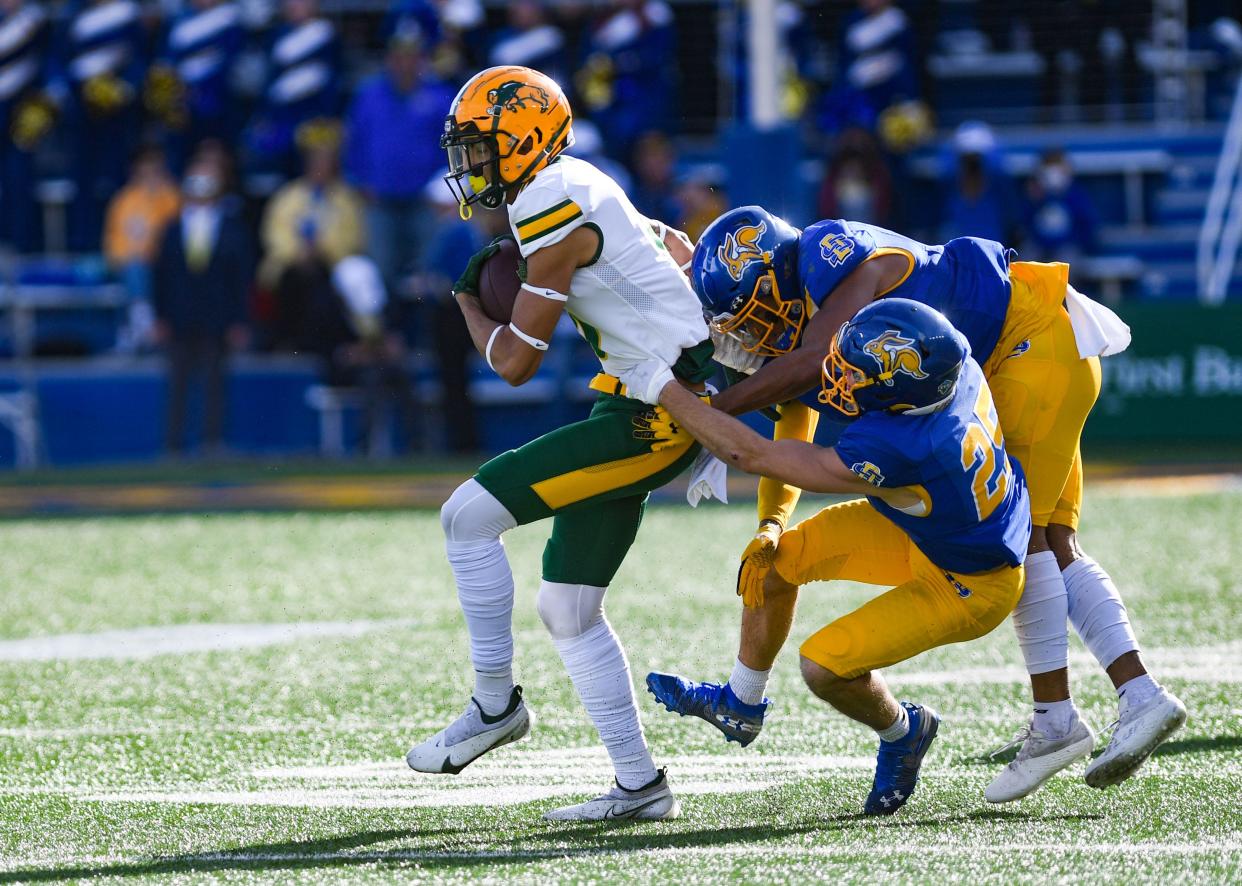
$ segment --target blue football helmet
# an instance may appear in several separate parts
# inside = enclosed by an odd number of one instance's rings
[[[702,234],[694,251],[690,277],[709,322],[716,331],[734,336],[747,351],[768,357],[789,353],[796,345],[807,316],[798,270],[798,246],[800,231],[760,207],[751,205],[732,210],[715,219]]]
[[[933,411],[951,400],[971,347],[963,335],[938,311],[921,303],[904,298],[884,297],[864,307],[838,331],[823,362],[820,401],[851,417],[870,410],[923,413]]]

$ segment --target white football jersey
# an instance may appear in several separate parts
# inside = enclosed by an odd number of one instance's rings
[[[654,357],[672,366],[684,350],[709,338],[701,304],[681,270],[654,233],[648,220],[638,212],[614,180],[586,161],[562,155],[535,176],[508,207],[509,218],[523,258],[563,239],[576,228],[586,225],[595,228],[603,241],[595,262],[574,272],[565,308],[582,335],[594,349],[607,373],[619,376],[627,370]]]

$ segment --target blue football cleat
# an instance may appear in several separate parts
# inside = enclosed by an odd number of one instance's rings
[[[892,815],[906,803],[915,790],[922,761],[936,736],[940,720],[939,715],[933,710],[924,706],[901,702],[909,717],[910,730],[906,737],[893,742],[881,741],[877,757],[877,767],[872,789],[865,803],[864,812],[869,815]]]
[[[745,704],[735,696],[728,684],[698,683],[676,675],[653,672],[647,675],[647,687],[654,697],[670,711],[683,716],[697,716],[720,730],[728,741],[747,746],[758,737],[769,702],[766,697],[760,704]]]

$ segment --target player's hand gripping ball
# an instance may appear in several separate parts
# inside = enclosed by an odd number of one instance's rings
[[[463,292],[476,295],[485,314],[494,321],[502,324],[511,322],[514,304],[523,281],[521,274],[522,259],[516,243],[512,237],[502,235],[495,239],[471,258],[462,274],[454,285],[454,294]]]
[[[756,608],[762,606],[764,601],[763,587],[765,578],[775,559],[782,530],[779,524],[766,520],[760,526],[742,554],[737,583],[737,594],[742,597],[744,605],[749,608]]]

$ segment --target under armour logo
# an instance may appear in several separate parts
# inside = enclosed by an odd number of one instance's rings
[[[752,725],[742,720],[725,715],[717,715],[717,720],[724,726],[742,731],[757,731]]]
[[[880,799],[881,802],[885,808],[889,808],[893,802],[899,801],[903,801],[907,798],[898,790],[895,789],[891,797],[882,795]]]

